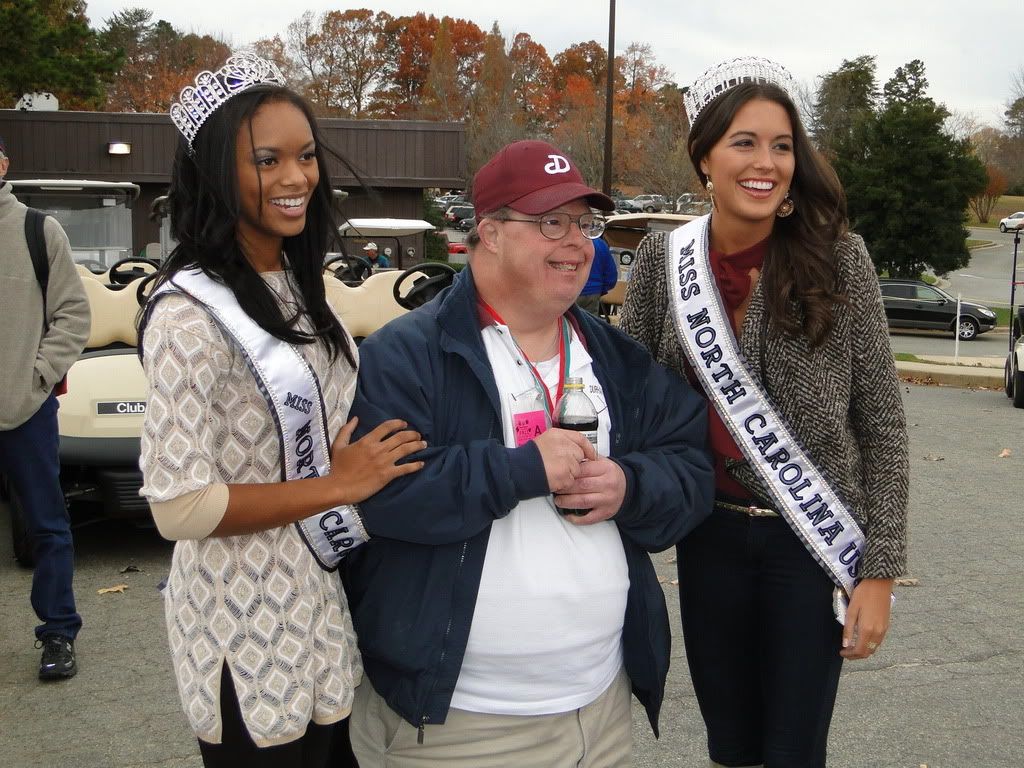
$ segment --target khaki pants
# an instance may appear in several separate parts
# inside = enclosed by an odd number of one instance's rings
[[[356,691],[351,720],[351,737],[353,749],[362,768],[557,768],[632,768],[630,683],[622,670],[606,691],[592,703],[571,712],[537,716],[514,716],[483,714],[450,708],[445,724],[424,726],[423,744],[417,744],[418,730],[390,709],[366,678]]]

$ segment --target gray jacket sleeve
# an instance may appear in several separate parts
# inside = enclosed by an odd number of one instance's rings
[[[40,343],[35,363],[35,370],[41,386],[51,388],[63,377],[84,348],[90,332],[90,311],[86,295],[72,258],[70,244],[66,235],[56,220],[47,216],[44,227],[50,270],[46,300],[49,328]]]

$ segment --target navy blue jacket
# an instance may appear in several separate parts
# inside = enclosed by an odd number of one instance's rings
[[[357,438],[388,418],[403,418],[427,440],[422,471],[396,480],[359,506],[372,539],[345,559],[343,577],[368,680],[393,710],[415,726],[444,723],[466,649],[492,521],[508,514],[521,500],[549,494],[540,452],[532,442],[511,450],[504,445],[498,392],[481,337],[475,288],[469,268],[429,304],[388,324],[361,344],[359,383],[351,414],[360,418]],[[625,666],[635,693],[646,708],[655,733],[669,664],[670,632],[664,596],[648,553],[672,546],[711,512],[714,470],[706,447],[706,404],[686,383],[655,362],[642,347],[618,330],[574,307],[570,309],[580,327],[611,412],[611,456],[623,468],[627,484],[624,503],[614,519],[622,537],[630,581],[623,634]]]

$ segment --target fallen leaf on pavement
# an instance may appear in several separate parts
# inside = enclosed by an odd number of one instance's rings
[[[132,564],[130,564],[123,568],[118,571],[122,574],[129,573],[142,573],[141,569],[136,566]]]
[[[111,593],[124,593],[128,588],[128,584],[118,584],[110,587],[103,588],[97,589],[97,594],[101,595]]]
[[[1009,458],[1012,454],[1012,450],[1008,448],[1004,448],[999,454],[998,458]]]
[[[933,454],[929,454],[924,456],[924,460],[937,462],[939,461],[943,461],[944,457]]]
[[[672,579],[672,580],[668,582],[672,585],[674,585],[678,586],[679,582],[679,580],[677,579]]]
[[[905,577],[901,578],[897,578],[893,581],[895,586],[919,586],[920,584],[919,579],[910,577]]]

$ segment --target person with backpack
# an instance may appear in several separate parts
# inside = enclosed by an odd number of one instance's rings
[[[47,680],[71,678],[77,671],[74,642],[82,624],[73,593],[73,543],[69,519],[59,479],[57,388],[83,349],[91,327],[88,301],[72,258],[70,243],[59,222],[21,204],[3,179],[9,167],[6,145],[0,137],[0,243],[0,359],[0,465],[13,500],[18,500],[30,541],[34,567],[31,604],[42,623],[35,630],[38,648],[43,648],[38,677]]]

